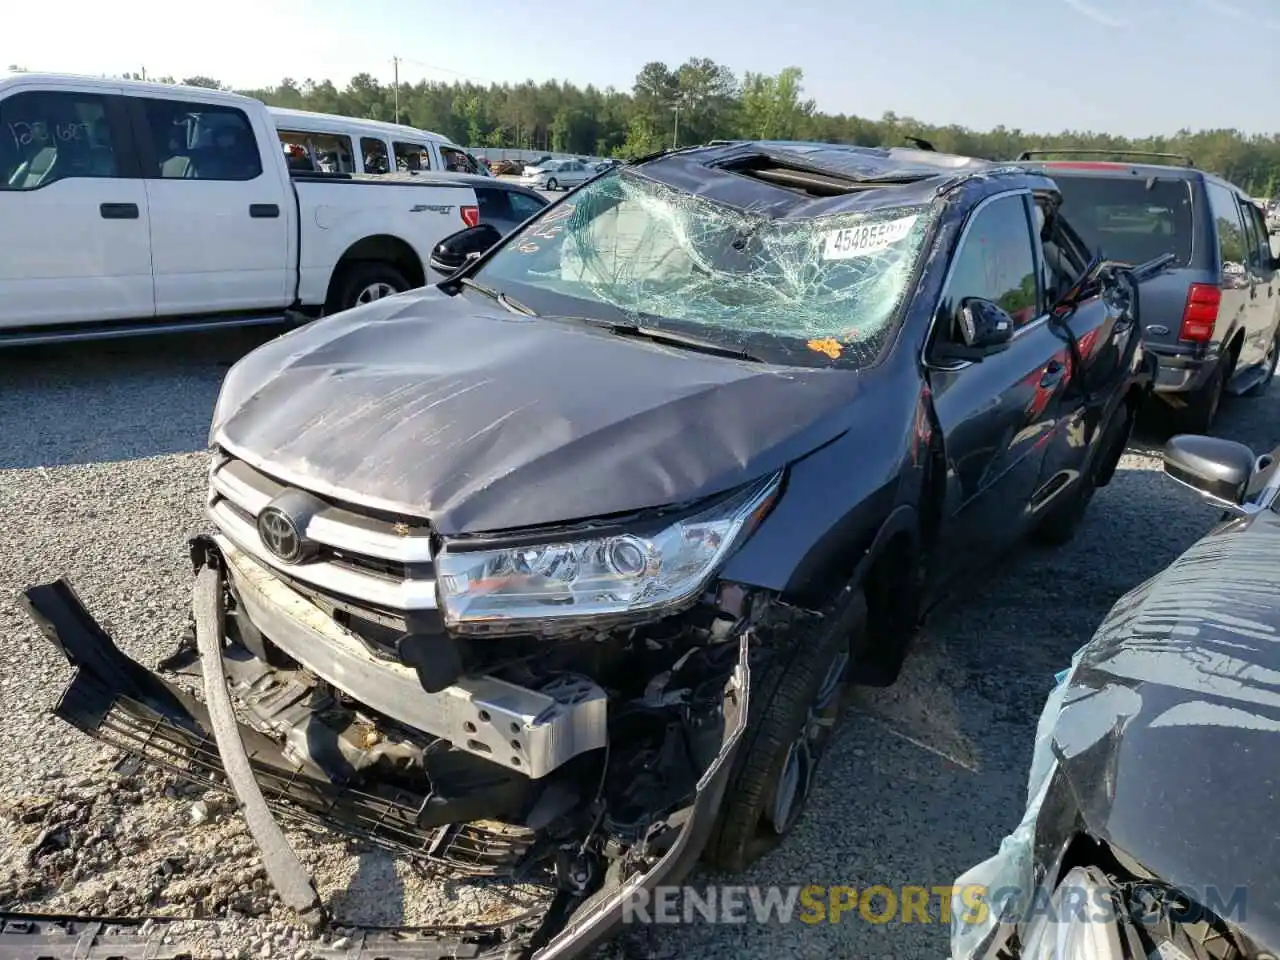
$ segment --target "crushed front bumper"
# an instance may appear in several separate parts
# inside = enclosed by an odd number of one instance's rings
[[[231,717],[230,731],[218,718],[216,687],[239,692],[261,688],[264,665],[226,638],[225,610],[201,610],[201,578],[217,577],[217,596],[223,596],[223,564],[197,573],[196,634],[213,635],[224,675],[212,676],[204,660],[205,703],[130,659],[96,623],[65,580],[27,589],[24,606],[46,636],[78,670],[54,709],[58,716],[88,735],[194,783],[235,793],[250,820],[258,807],[280,818],[334,829],[414,857],[454,876],[511,876],[542,863],[552,892],[543,908],[502,924],[385,933],[379,956],[573,958],[619,931],[627,904],[641,890],[678,882],[698,859],[714,824],[748,715],[750,625],[738,624],[720,643],[725,679],[712,681],[718,691],[718,747],[706,752],[694,771],[696,780],[679,803],[636,819],[634,808],[622,816],[600,804],[613,753],[626,746],[615,740],[604,745],[601,788],[576,822],[593,824],[578,835],[549,837],[533,822],[502,822],[480,816],[466,820],[468,805],[418,794],[368,774],[336,779],[297,757],[286,741]],[[284,902],[302,912],[302,886],[315,893],[292,851],[272,851],[267,836],[282,837],[274,822],[249,827],[262,848],[264,863]],[[563,870],[565,850],[585,850],[590,842],[598,856],[591,871]],[[602,841],[600,824],[627,820],[626,828]],[[321,909],[306,920],[321,926],[331,921]],[[244,599],[244,577],[237,577],[237,599]],[[271,868],[272,855],[290,862]],[[420,686],[404,695],[427,696]],[[661,763],[660,751],[647,764]]]

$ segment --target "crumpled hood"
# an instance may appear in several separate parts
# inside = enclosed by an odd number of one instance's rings
[[[227,374],[210,439],[283,481],[350,502],[430,520],[441,533],[492,531],[621,513],[709,496],[768,473],[809,452],[844,429],[850,400],[860,389],[860,374],[847,370],[783,368],[729,359],[617,336],[578,323],[517,317],[478,294],[451,297],[431,287],[317,321],[273,341],[246,356]]]
[[[1268,510],[1251,519],[1234,521],[1195,544],[1168,569],[1123,597],[1079,657],[1054,728],[1053,746],[1090,832],[1122,851],[1164,880],[1211,899],[1204,905],[1221,909],[1242,889],[1244,913],[1227,915],[1262,946],[1280,950],[1280,877],[1275,870],[1276,827],[1280,806],[1280,519]]]

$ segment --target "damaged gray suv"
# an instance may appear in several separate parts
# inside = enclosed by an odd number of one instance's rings
[[[144,669],[116,648],[62,581],[28,589],[25,603],[48,637],[80,668],[57,711],[78,728],[193,780],[234,790],[283,902],[322,924],[325,912],[275,818],[304,819],[422,859],[453,875],[532,878],[546,889],[541,907],[512,921],[422,935],[421,956],[571,956],[615,931],[634,892],[677,880],[701,855],[721,868],[739,869],[772,847],[797,821],[850,682],[892,683],[922,612],[946,585],[1029,534],[1057,543],[1072,535],[1095,489],[1108,483],[1153,376],[1137,332],[1140,283],[1162,264],[1124,269],[1094,261],[1062,218],[1050,178],[931,152],[740,142],[679,151],[602,173],[498,243],[480,226],[443,243],[436,265],[459,265],[442,283],[319,320],[258,348],[228,372],[213,418],[207,511],[214,532],[191,541],[196,577],[192,639],[164,667],[203,678],[202,699]]]

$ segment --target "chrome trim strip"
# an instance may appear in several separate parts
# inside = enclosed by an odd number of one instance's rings
[[[330,547],[375,558],[404,563],[428,563],[434,558],[430,536],[396,533],[394,524],[367,517],[339,507],[330,507],[312,517],[304,533],[306,538]],[[214,469],[211,476],[211,484],[216,491],[244,511],[256,517],[274,497],[286,488],[241,460],[231,460]]]
[[[306,583],[318,589],[387,609],[401,611],[433,610],[437,608],[436,583],[434,579],[396,581],[325,562],[286,564],[274,557],[264,546],[254,525],[244,519],[229,506],[230,501],[215,497],[208,508],[208,516],[218,529],[241,550],[284,576]]]

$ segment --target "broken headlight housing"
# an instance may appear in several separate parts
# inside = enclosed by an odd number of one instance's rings
[[[531,629],[540,622],[549,627],[564,621],[659,613],[683,607],[698,595],[735,546],[758,525],[774,502],[783,474],[778,472],[691,512],[660,529],[646,533],[626,531],[570,539],[475,548],[461,542],[446,541],[435,562],[441,603],[447,625],[458,628]]]

